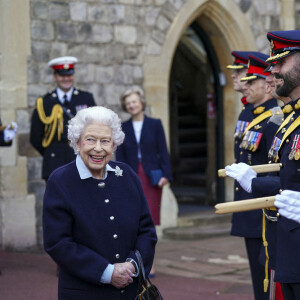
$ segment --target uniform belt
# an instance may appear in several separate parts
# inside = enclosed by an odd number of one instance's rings
[[[277,216],[272,216],[266,213],[268,212],[265,211],[269,210],[270,211],[277,212],[277,209],[273,208],[268,209],[268,208],[266,209],[262,209],[263,213],[268,220],[273,222],[277,222],[278,218]]]

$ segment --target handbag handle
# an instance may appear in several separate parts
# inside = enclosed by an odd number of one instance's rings
[[[135,253],[136,256],[138,261],[139,271],[140,272],[139,279],[139,285],[140,287],[140,283],[146,290],[146,292],[147,298],[148,300],[150,299],[149,295],[148,286],[147,278],[146,278],[144,266],[142,258],[140,253],[139,250],[136,250]]]

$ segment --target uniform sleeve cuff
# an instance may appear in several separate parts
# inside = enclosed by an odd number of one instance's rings
[[[108,264],[108,265],[102,274],[100,281],[102,283],[106,284],[110,284],[112,276],[114,269],[114,265],[110,264]]]

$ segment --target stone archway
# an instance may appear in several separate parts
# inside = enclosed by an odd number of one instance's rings
[[[172,63],[174,53],[183,31],[194,21],[198,22],[210,37],[212,43],[215,49],[221,69],[227,78],[227,82],[231,81],[230,74],[226,69],[226,65],[232,62],[231,51],[234,49],[244,50],[248,49],[255,50],[256,46],[254,37],[249,24],[247,22],[245,17],[233,1],[226,1],[218,0],[214,1],[206,0],[191,0],[184,5],[174,20],[166,36],[160,55],[156,56],[145,56],[144,78],[145,78],[144,84],[147,101],[151,107],[151,113],[162,120],[166,133],[167,140],[169,141],[169,84],[170,70]],[[238,103],[238,96],[233,90],[231,84],[227,84],[224,88],[224,140],[225,148],[223,149],[225,158],[225,163],[230,163],[233,159],[233,151],[232,134],[240,108],[236,103]],[[167,227],[174,224],[170,220],[176,219],[177,214],[177,210],[171,190],[165,188],[162,209],[162,227]],[[232,188],[227,188],[226,198],[230,199],[232,192]],[[166,219],[173,224],[163,224]]]

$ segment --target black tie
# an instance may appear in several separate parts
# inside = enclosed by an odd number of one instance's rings
[[[69,105],[69,101],[67,100],[67,96],[68,95],[64,94],[63,98],[64,100],[64,104],[63,102],[64,106],[68,106]]]

